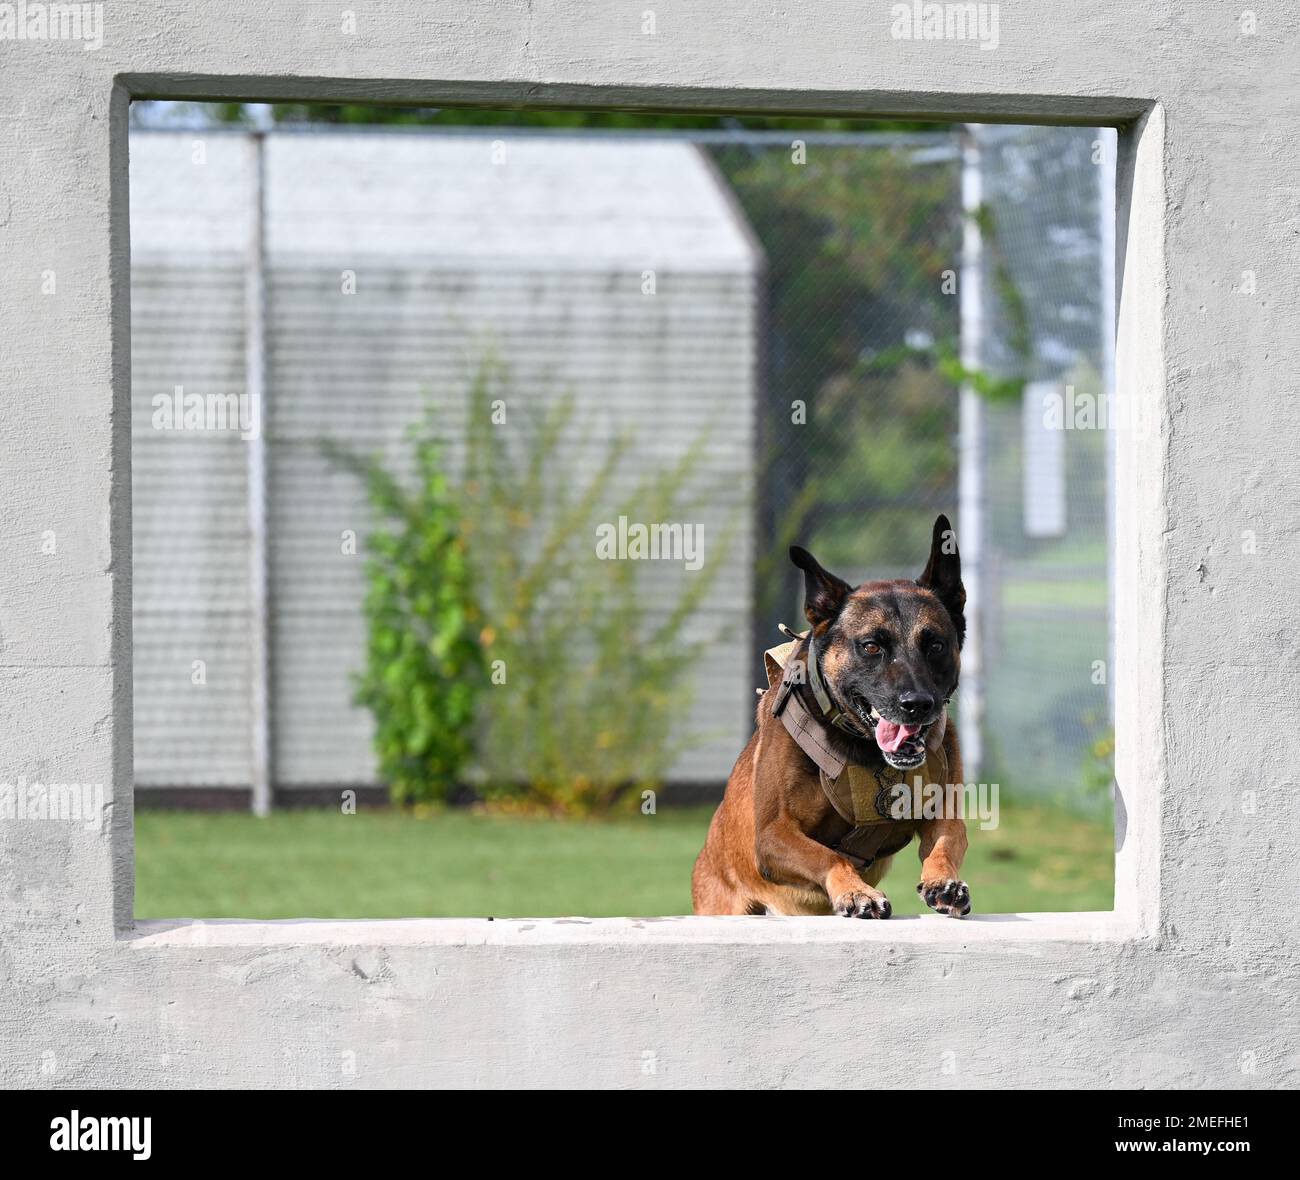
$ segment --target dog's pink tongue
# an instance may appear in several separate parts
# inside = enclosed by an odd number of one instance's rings
[[[888,752],[895,752],[909,739],[919,732],[920,726],[916,725],[900,725],[882,718],[876,725],[875,732],[876,741],[881,749]]]

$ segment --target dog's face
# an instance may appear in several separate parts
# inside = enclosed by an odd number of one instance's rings
[[[965,596],[954,532],[945,515],[935,521],[929,562],[916,582],[903,580],[867,582],[855,589],[821,567],[805,549],[791,548],[791,559],[805,574],[805,613],[813,629],[821,676],[836,705],[848,712],[877,743],[886,761],[897,769],[914,769],[926,760],[926,732],[938,719],[957,684],[965,625]]]

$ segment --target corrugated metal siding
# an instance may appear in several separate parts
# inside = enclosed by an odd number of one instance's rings
[[[415,263],[401,271],[358,265],[358,296],[340,295],[337,270],[273,271],[270,483],[277,780],[286,785],[370,779],[368,714],[350,707],[350,673],[361,661],[361,558],[341,555],[342,530],[366,531],[367,509],[354,481],[333,471],[319,455],[318,439],[329,435],[363,451],[400,452],[401,433],[432,403],[452,438],[462,435],[466,393],[477,359],[489,348],[510,362],[509,398],[515,410],[573,395],[579,429],[567,456],[577,474],[596,467],[614,436],[631,436],[635,458],[620,485],[624,489],[649,467],[660,469],[680,458],[702,432],[709,437],[697,474],[710,493],[691,520],[703,526],[706,545],[720,547],[729,524],[740,526],[709,602],[692,625],[694,637],[730,636],[712,644],[699,673],[691,729],[712,739],[684,751],[673,777],[699,781],[725,777],[750,725],[747,644],[753,540],[749,530],[753,453],[754,275],[660,274],[657,295],[649,299],[630,277],[572,272],[510,276],[420,271]],[[640,573],[648,601],[670,601],[691,575],[668,563],[647,563]],[[612,521],[621,497],[608,500]]]
[[[248,786],[250,764],[248,562],[246,451],[237,433],[170,431],[153,429],[153,398],[160,393],[242,394],[244,386],[244,251],[249,233],[252,192],[249,145],[242,136],[136,135],[130,141],[132,274],[133,689],[135,778],[140,786]],[[193,684],[193,665],[200,659],[205,664],[206,686]]]
[[[143,786],[246,786],[249,780],[248,550],[246,452],[238,433],[153,429],[154,394],[173,395],[178,384],[188,393],[241,393],[243,386],[243,269],[206,264],[184,269],[136,261],[132,279],[133,389],[132,417],[134,728],[136,782]],[[193,684],[193,661],[204,661],[206,685]]]
[[[643,208],[620,211],[617,184],[608,181],[592,199],[603,209],[603,228],[586,267],[570,254],[583,217],[560,189],[576,159],[514,153],[516,184],[531,167],[561,213],[503,189],[521,222],[508,234],[495,233],[485,257],[450,257],[457,238],[411,195],[417,175],[430,202],[455,203],[458,234],[467,215],[496,226],[504,215],[481,194],[463,173],[466,145],[334,136],[268,142],[268,477],[274,777],[278,786],[375,782],[369,715],[353,706],[351,675],[363,661],[362,570],[368,511],[355,480],[330,468],[318,451],[323,436],[400,456],[404,429],[434,403],[453,439],[462,435],[468,380],[489,349],[509,365],[511,402],[575,397],[580,427],[570,457],[576,471],[595,464],[612,436],[629,433],[635,444],[624,487],[646,469],[674,462],[704,430],[709,438],[698,475],[711,491],[696,519],[711,547],[734,527],[725,568],[693,631],[705,637],[726,629],[698,671],[687,747],[672,777],[690,781],[724,779],[751,725],[749,629],[758,264],[707,169],[681,145],[654,145],[652,169],[628,146],[623,186]],[[135,268],[135,363],[137,776],[141,784],[247,784],[247,568],[242,445],[237,434],[183,439],[148,430],[149,397],[176,384],[225,392],[243,389],[240,275],[187,257],[183,266]],[[148,168],[150,192],[166,194],[167,177],[187,166],[182,145],[152,145],[136,171]],[[670,564],[649,562],[641,573],[648,597],[675,593],[691,575]],[[208,155],[211,190],[187,188],[198,219],[231,200],[214,177]],[[641,266],[612,255],[630,239],[656,277],[657,294],[641,294]],[[190,689],[188,651],[211,650],[207,690]],[[643,195],[655,167],[681,177],[682,193]],[[171,213],[160,246],[185,241],[185,220]],[[430,162],[460,160],[459,189]],[[355,557],[342,553],[341,534],[350,528],[362,542]],[[615,216],[640,218],[636,234],[617,234]],[[341,294],[341,271],[355,271],[357,294]],[[222,523],[176,532],[178,519]],[[607,178],[618,170],[585,162],[586,172]],[[228,169],[244,167],[223,147]],[[180,584],[185,611],[173,607]]]

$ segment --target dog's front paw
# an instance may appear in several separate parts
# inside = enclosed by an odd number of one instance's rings
[[[838,895],[833,902],[834,912],[841,916],[868,919],[888,919],[893,911],[889,901],[884,894],[873,891],[850,891]]]
[[[955,879],[923,881],[917,885],[917,892],[921,895],[928,906],[939,913],[954,917],[963,917],[971,912],[971,901],[969,889],[965,882]]]

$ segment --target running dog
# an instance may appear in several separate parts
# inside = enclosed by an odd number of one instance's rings
[[[958,736],[945,708],[958,683],[965,624],[960,558],[947,516],[935,520],[928,562],[918,580],[868,581],[855,589],[825,569],[804,548],[792,547],[790,557],[804,575],[807,631],[765,654],[769,685],[759,700],[756,732],[736,762],[692,875],[694,912],[701,915],[830,914],[861,918],[889,918],[892,905],[878,887],[894,856],[919,835],[920,895],[938,913],[961,918],[971,911],[970,890],[959,874],[967,845],[965,822],[942,807],[938,816],[908,805],[907,783],[952,785],[963,781]]]

